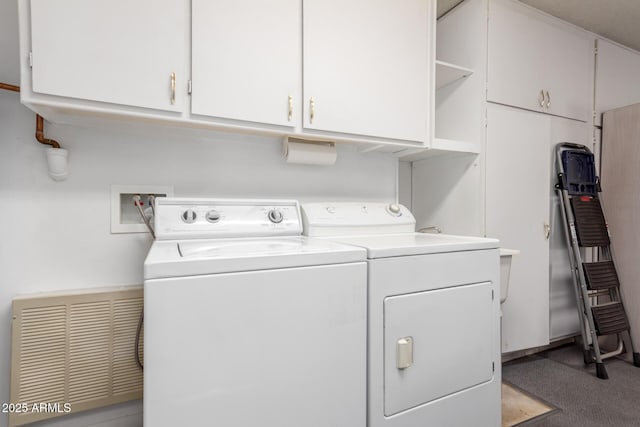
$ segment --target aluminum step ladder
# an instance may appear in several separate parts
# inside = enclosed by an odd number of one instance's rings
[[[556,146],[556,160],[558,175],[556,189],[561,199],[560,205],[565,224],[565,236],[567,243],[579,315],[585,364],[596,362],[596,376],[601,379],[609,379],[603,360],[621,354],[624,350],[624,334],[627,338],[632,350],[634,367],[640,367],[640,355],[636,350],[629,332],[630,327],[620,294],[620,284],[611,252],[609,233],[598,195],[601,190],[599,180],[596,174],[594,156],[586,146],[570,143],[561,143]],[[598,341],[598,336],[616,335],[617,345],[615,350],[603,354]]]

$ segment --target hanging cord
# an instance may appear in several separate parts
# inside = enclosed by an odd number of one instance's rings
[[[141,203],[141,199],[140,195],[135,194],[133,197],[134,204],[135,204],[138,210],[152,237],[155,239],[155,234],[153,229],[148,218],[145,215],[142,209]]]
[[[151,193],[148,197],[147,201],[149,205],[151,208],[153,216],[155,217],[155,196],[152,194]]]
[[[142,370],[144,369],[142,359],[141,361],[139,350],[139,346],[142,329],[144,320],[144,311],[142,311],[139,318],[136,332],[135,341],[134,353],[137,366]],[[141,199],[140,195],[134,195],[133,200],[139,212],[151,235],[155,240],[155,234],[149,220],[144,213],[142,209],[141,203]],[[155,196],[149,194],[147,201],[151,208],[153,215],[155,215]]]
[[[141,370],[143,370],[143,364],[141,358],[140,359],[139,346],[140,340],[143,323],[143,318],[144,312],[142,311],[138,322],[136,334],[135,339],[135,355],[136,363]]]

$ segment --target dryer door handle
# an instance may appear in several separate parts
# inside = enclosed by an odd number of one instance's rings
[[[411,336],[402,338],[397,341],[396,355],[397,367],[399,369],[407,369],[413,365],[413,339]]]

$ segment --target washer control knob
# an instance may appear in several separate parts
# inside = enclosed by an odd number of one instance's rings
[[[401,209],[399,205],[395,204],[390,204],[387,206],[387,210],[391,215],[396,216],[400,216],[401,214]]]
[[[184,222],[188,224],[194,223],[197,219],[197,215],[195,211],[191,209],[188,209],[182,213],[181,217],[183,221]]]
[[[214,210],[209,210],[205,215],[206,220],[210,223],[216,223],[221,219],[221,215],[218,211]]]
[[[284,219],[283,215],[281,211],[276,209],[273,209],[268,212],[268,219],[273,223],[281,223]]]

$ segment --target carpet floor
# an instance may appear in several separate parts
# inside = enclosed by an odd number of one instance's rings
[[[581,349],[578,345],[570,345],[503,364],[503,379],[560,409],[523,423],[528,427],[640,427],[640,368],[636,368],[628,361],[616,358],[607,360],[605,364],[609,375],[609,380],[600,380],[595,375],[595,365],[584,368]]]

